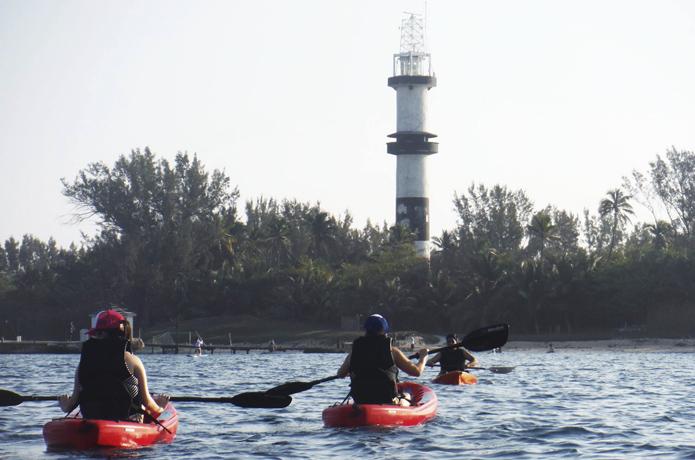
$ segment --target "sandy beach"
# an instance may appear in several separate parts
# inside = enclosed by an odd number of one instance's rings
[[[691,353],[695,352],[695,338],[689,338],[673,339],[671,338],[628,338],[624,339],[591,340],[577,341],[509,341],[503,350],[533,350],[546,351],[550,342],[556,352],[582,350],[605,351],[621,351],[652,352]]]

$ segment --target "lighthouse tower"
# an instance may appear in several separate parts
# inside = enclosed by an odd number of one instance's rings
[[[438,152],[438,143],[429,140],[437,136],[427,130],[427,96],[430,89],[436,86],[436,78],[432,72],[430,54],[425,51],[424,22],[421,16],[408,12],[401,25],[400,52],[393,55],[393,76],[388,79],[388,85],[397,91],[397,132],[387,136],[396,140],[387,144],[387,152],[397,156],[396,217],[396,223],[409,227],[415,234],[415,249],[418,256],[428,258],[430,253],[429,210],[429,199],[427,169],[427,157]]]

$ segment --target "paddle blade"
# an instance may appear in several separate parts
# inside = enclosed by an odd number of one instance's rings
[[[460,342],[462,346],[472,351],[485,351],[500,347],[502,347],[508,341],[509,326],[506,324],[498,324],[475,330],[465,336]]]
[[[0,407],[15,406],[21,404],[24,400],[20,394],[13,392],[8,390],[0,389]]]
[[[0,389],[0,407],[5,406],[15,406],[28,401],[57,401],[59,397],[57,396],[46,396],[26,395],[22,395],[8,390]]]
[[[488,370],[494,373],[501,374],[507,374],[513,371],[514,367],[490,367],[486,370]]]
[[[265,392],[249,392],[245,393],[241,393],[230,398],[228,401],[237,406],[248,408],[282,408],[286,407],[291,403],[292,399],[290,396],[282,394],[273,394]]]

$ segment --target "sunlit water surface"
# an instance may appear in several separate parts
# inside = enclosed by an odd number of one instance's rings
[[[348,390],[347,381],[331,381],[295,395],[292,404],[284,409],[243,409],[225,403],[177,403],[181,421],[175,442],[127,452],[47,452],[41,434],[43,423],[61,415],[56,403],[40,402],[0,408],[0,459],[30,459],[101,458],[110,455],[138,458],[196,459],[269,458],[544,458],[552,457],[615,458],[695,458],[695,355],[691,353],[662,353],[567,351],[559,350],[553,354],[530,351],[512,351],[499,354],[479,353],[483,365],[518,366],[506,376],[478,370],[479,385],[455,387],[434,385],[440,404],[437,417],[425,425],[408,428],[376,429],[332,429],[322,427],[321,409],[344,398]],[[186,355],[142,355],[153,389],[176,395],[229,396],[242,392],[266,389],[288,380],[312,380],[333,374],[344,357],[338,354],[267,353],[263,354],[217,354],[195,359]],[[0,355],[0,387],[24,394],[54,395],[69,392],[78,355]],[[429,368],[419,381],[429,381],[437,371]]]

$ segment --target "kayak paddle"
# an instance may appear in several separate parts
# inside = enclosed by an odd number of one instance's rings
[[[0,407],[11,406],[15,406],[28,401],[57,401],[59,396],[25,396],[8,390],[0,389]]]
[[[501,347],[506,343],[508,339],[509,325],[505,324],[498,324],[474,330],[465,336],[459,343],[449,346],[429,350],[428,354],[439,352],[443,350],[464,347],[472,351],[485,351]],[[409,359],[417,358],[420,355],[416,354],[409,355]]]
[[[464,346],[469,349],[475,351],[482,351],[500,347],[506,343],[508,336],[508,325],[504,324],[490,326],[473,331],[465,336],[461,342],[453,346],[430,350],[429,353],[437,352],[444,349],[453,348]],[[305,391],[318,384],[340,378],[338,375],[328,377],[307,382],[298,381],[285,383],[267,390],[265,394],[270,395],[289,395]],[[504,368],[488,368],[493,372],[506,373],[512,371],[498,371]],[[419,355],[415,354],[409,357],[411,360]]]
[[[507,374],[513,371],[515,366],[510,367],[496,366],[491,367],[466,367],[464,371],[468,372],[470,370],[485,370],[489,371],[493,373],[502,374]],[[432,367],[438,366],[440,363],[432,364],[428,363],[427,366]]]
[[[277,394],[269,394],[266,392],[248,392],[238,394],[232,397],[218,397],[172,396],[169,400],[179,402],[209,402],[230,403],[237,406],[247,408],[282,408],[286,407],[291,403],[292,399],[289,395]]]
[[[286,407],[291,403],[292,399],[290,396],[281,394],[268,394],[264,392],[248,392],[236,395],[232,397],[208,397],[186,396],[171,396],[170,401],[191,402],[202,402],[229,403],[240,407],[251,408],[281,408]],[[22,395],[8,390],[0,389],[0,407],[20,405],[22,402],[35,401],[54,401],[58,400],[59,396],[46,396]]]
[[[289,395],[305,391],[310,389],[314,386],[321,383],[340,378],[337,374],[332,376],[307,382],[297,381],[285,383],[267,390],[266,393],[274,395]]]
[[[493,373],[502,374],[507,374],[511,372],[512,372],[515,367],[515,366],[510,367],[496,366],[494,367],[470,367],[466,369],[466,371],[470,369],[473,370],[487,370]]]

